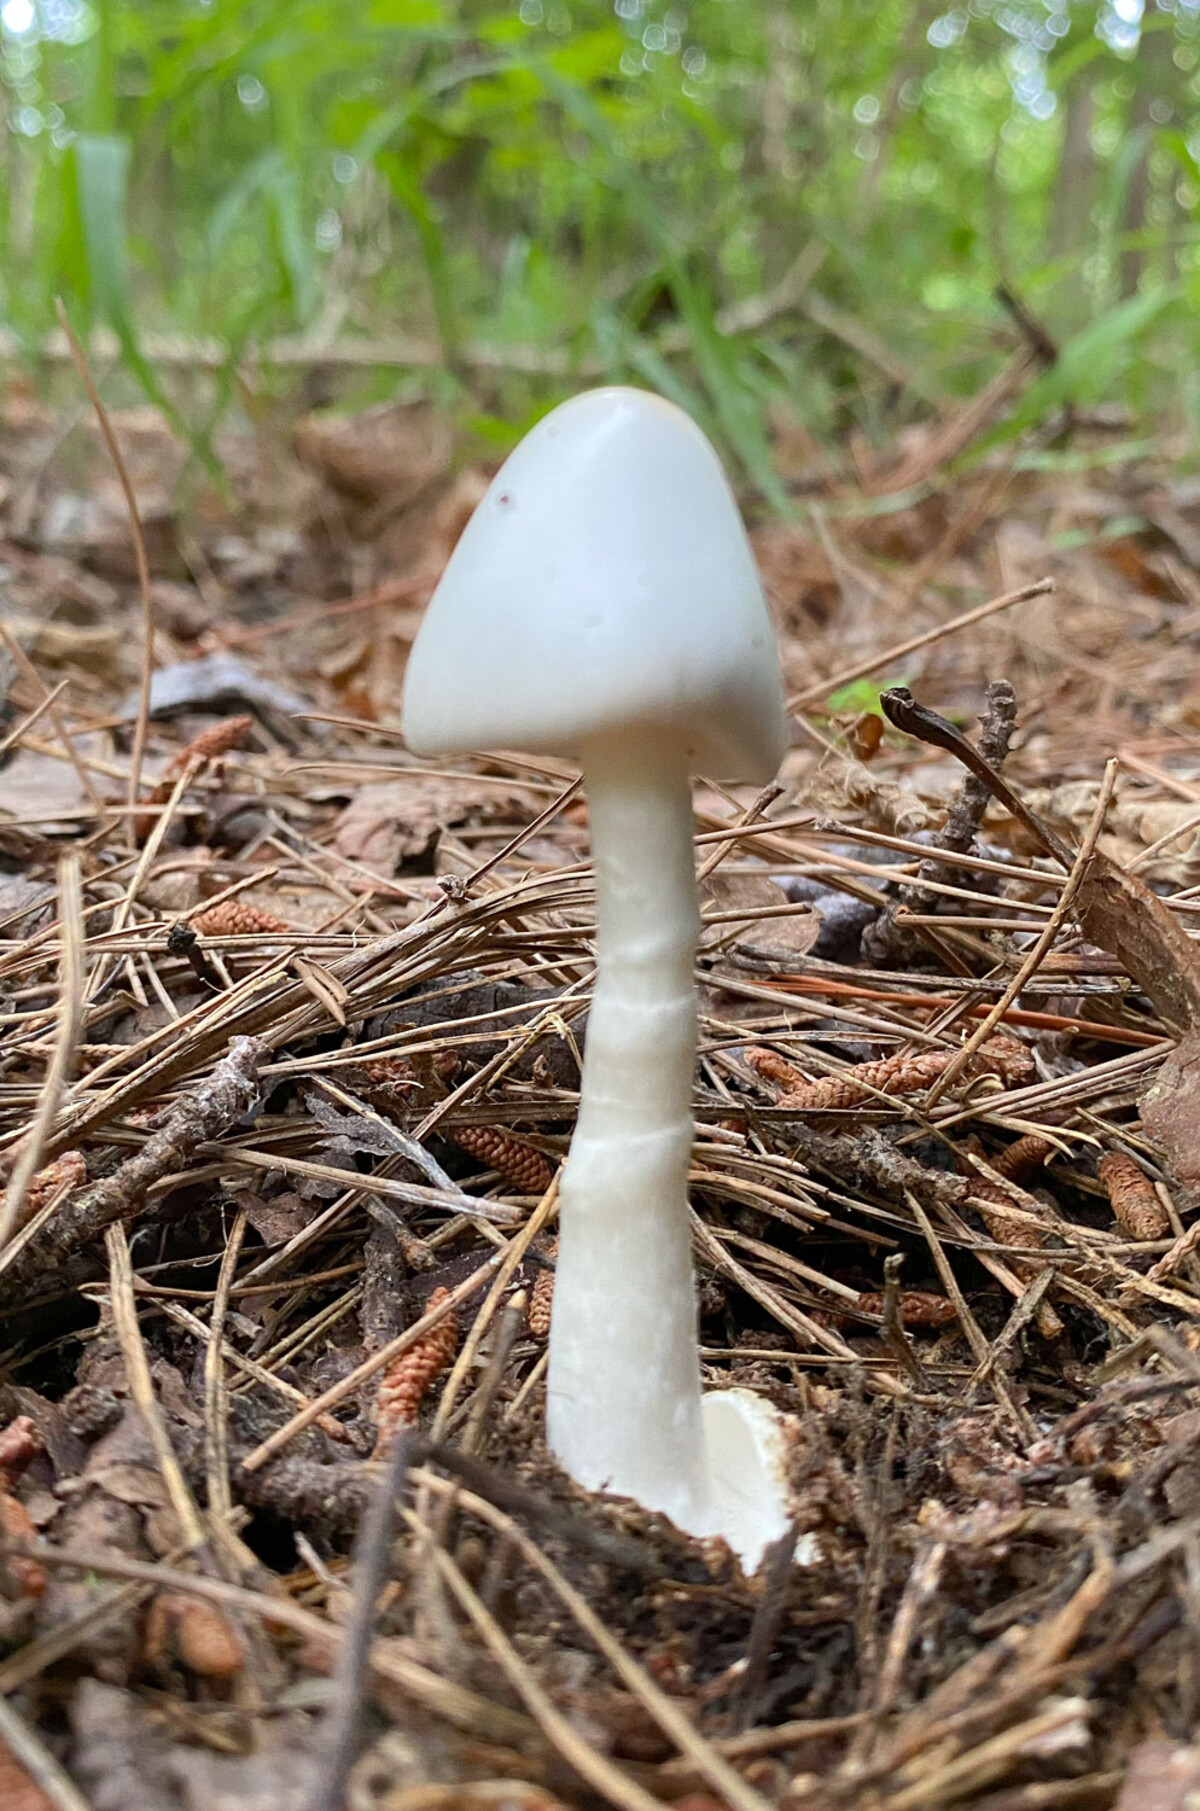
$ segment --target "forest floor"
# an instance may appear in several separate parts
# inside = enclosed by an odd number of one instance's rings
[[[87,410],[51,410],[13,383],[0,403],[0,1156],[8,1186],[0,1237],[0,1805],[150,1811],[477,1811],[606,1803],[625,1811],[1110,1807],[1183,1811],[1200,1782],[1200,1274],[1200,951],[1200,486],[1094,423],[953,477],[954,435],[925,434],[877,463],[851,448],[844,467],[780,432],[798,520],[756,527],[796,728],[778,791],[695,787],[704,912],[692,1205],[707,1386],[746,1385],[796,1416],[794,1532],[748,1580],[725,1548],[573,1487],[545,1456],[542,1394],[557,1169],[572,1130],[591,972],[586,810],[569,764],[512,757],[417,763],[398,736],[399,681],[425,598],[487,476],[420,405],[229,435],[225,498],[188,480],[181,451],[149,411],[113,418],[146,531],[149,613],[119,482]],[[961,730],[1005,780],[966,781]]]

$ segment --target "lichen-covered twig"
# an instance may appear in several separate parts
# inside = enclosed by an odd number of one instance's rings
[[[108,1227],[135,1214],[150,1188],[163,1177],[185,1168],[199,1145],[222,1134],[249,1114],[258,1094],[258,1073],[270,1047],[257,1038],[235,1037],[227,1055],[216,1064],[210,1076],[173,1104],[160,1128],[112,1174],[72,1197],[29,1246],[12,1248],[9,1262],[0,1259],[0,1288],[9,1307],[79,1250],[102,1235]]]
[[[981,826],[990,798],[990,792],[974,774],[968,774],[957,789],[948,809],[945,824],[935,839],[938,849],[948,854],[967,854]],[[992,767],[1000,769],[1006,760],[1017,717],[1017,701],[1012,685],[1006,680],[996,680],[987,687],[978,743],[979,752]],[[957,870],[938,860],[932,858],[922,863],[913,892],[915,897],[930,900],[929,904],[913,905],[912,910],[934,910],[934,895],[921,892],[921,882],[933,879],[949,882],[957,877]]]

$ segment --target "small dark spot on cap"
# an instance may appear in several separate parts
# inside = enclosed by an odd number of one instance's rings
[[[514,500],[512,493],[507,490],[498,494],[496,501],[498,506],[504,508],[512,507]]]

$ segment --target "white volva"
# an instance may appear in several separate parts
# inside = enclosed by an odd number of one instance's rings
[[[443,575],[413,649],[405,684],[404,723],[410,746],[423,755],[493,747],[576,754],[582,761],[589,807],[597,914],[597,981],[588,1026],[579,1118],[563,1180],[547,1399],[548,1443],[566,1470],[584,1486],[630,1496],[696,1534],[724,1534],[749,1569],[787,1528],[783,1424],[768,1403],[741,1390],[701,1396],[686,1180],[693,1133],[690,1102],[696,1043],[693,968],[699,926],[688,777],[699,765],[730,779],[769,780],[785,743],[782,690],[766,606],[736,505],[712,447],[681,410],[636,389],[588,392],[552,412],[513,452],[476,511]]]

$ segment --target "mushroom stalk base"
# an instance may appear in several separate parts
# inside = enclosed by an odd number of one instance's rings
[[[693,1132],[691,1096],[696,1040],[694,964],[699,925],[686,750],[679,740],[649,734],[585,747],[584,758],[596,892],[598,972],[588,1026],[579,1118],[560,1189],[560,1229],[548,1374],[547,1423],[549,1446],[568,1473],[587,1488],[631,1497],[696,1535],[724,1534],[750,1568],[786,1527],[780,1429],[769,1405],[732,1391],[702,1401],[687,1186]]]

